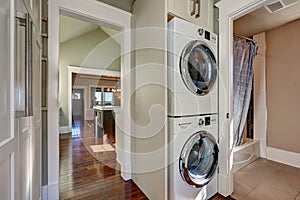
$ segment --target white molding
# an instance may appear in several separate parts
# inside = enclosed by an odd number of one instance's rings
[[[55,2],[62,14],[77,18],[86,21],[110,28],[121,30],[125,28],[130,26],[131,21],[130,20],[132,14],[128,12],[109,5],[96,0],[71,0],[73,1],[67,0],[55,0]]]
[[[58,182],[56,182],[54,183],[48,184],[47,189],[47,195],[49,196],[47,196],[49,200],[54,200],[59,199],[59,186]]]
[[[244,1],[236,0],[223,0],[215,4],[219,9],[219,81],[219,134],[220,158],[219,177],[222,177],[222,181],[219,181],[218,192],[224,196],[230,195],[233,191],[233,126],[233,121],[232,117],[233,109],[233,81],[232,77],[233,67],[232,68],[233,59],[232,55],[233,51],[233,20],[243,16],[259,8],[265,4],[275,0],[242,0]],[[229,114],[229,119],[226,118],[228,112]]]
[[[46,185],[44,186],[42,186],[42,192],[41,190],[42,194],[42,196],[41,194],[42,198],[41,196],[42,200],[48,200],[48,186]]]
[[[127,52],[131,52],[131,33],[129,32],[131,27],[131,14],[127,12],[108,5],[95,0],[52,0],[48,2],[48,55],[48,64],[49,68],[48,79],[48,85],[52,88],[48,90],[48,134],[48,147],[48,199],[54,200],[59,199],[59,188],[58,184],[59,180],[59,110],[58,83],[59,61],[59,17],[60,13],[80,19],[101,25],[104,25],[121,30],[122,35],[121,54],[121,77],[127,77],[125,84],[121,79],[121,91],[122,95],[121,106],[121,120],[124,125],[122,128],[127,134],[131,134],[131,126],[129,108],[130,104],[131,80],[129,75],[131,68],[131,55]],[[123,141],[126,145],[126,151],[131,151],[130,136]],[[131,165],[126,166],[126,171],[131,173]],[[131,158],[130,155],[125,157],[130,164],[131,162]]]
[[[300,168],[300,154],[275,148],[269,147],[267,147],[267,159],[270,160],[277,162],[278,162],[295,167]]]
[[[64,134],[72,132],[72,128],[71,128],[68,126],[62,126],[60,127],[59,128],[59,132],[60,134]]]
[[[83,74],[91,75],[108,76],[116,76],[120,77],[121,73],[119,71],[105,70],[101,69],[89,68],[82,66],[67,66],[68,70],[72,71],[72,73],[76,73]]]

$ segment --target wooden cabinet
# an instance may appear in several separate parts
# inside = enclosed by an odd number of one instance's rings
[[[213,30],[213,4],[214,6],[213,0],[168,0],[168,11],[170,15],[176,16],[184,19],[200,26],[207,29],[212,30]]]
[[[113,143],[115,143],[115,120],[113,115],[113,111],[111,110],[105,110],[107,111],[103,111],[103,130],[104,134],[106,134],[108,139]]]
[[[103,137],[105,134],[110,141],[110,142],[114,143],[116,142],[115,137],[115,124],[114,109],[118,108],[118,106],[94,106],[93,109],[94,109],[95,123],[95,136],[98,137]]]

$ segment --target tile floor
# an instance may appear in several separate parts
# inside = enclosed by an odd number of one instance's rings
[[[300,200],[300,168],[297,168],[275,162],[260,158],[254,162],[242,169],[238,171],[234,174],[234,192],[231,196],[235,199],[240,200]]]

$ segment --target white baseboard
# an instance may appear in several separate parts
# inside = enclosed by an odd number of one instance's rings
[[[46,185],[44,186],[42,186],[42,200],[48,200],[48,186]]]
[[[124,164],[122,165],[121,166],[121,176],[123,179],[123,180],[127,181],[131,179],[132,179],[131,175],[130,171],[131,173],[131,164],[130,162],[126,162],[121,164]]]
[[[300,154],[283,150],[278,149],[270,147],[267,147],[267,159],[278,162],[288,165],[293,166],[299,168],[300,168]]]
[[[48,188],[47,191],[48,191],[47,194],[48,200],[59,200],[59,187],[58,183],[53,183],[51,184],[50,184],[46,187]]]
[[[227,175],[223,175],[219,173],[218,176],[218,193],[226,197],[229,195],[231,195],[233,191],[233,185],[230,185],[228,181],[229,181],[229,177]]]
[[[72,127],[66,126],[63,126],[59,127],[59,133],[62,134],[68,133],[72,132]]]

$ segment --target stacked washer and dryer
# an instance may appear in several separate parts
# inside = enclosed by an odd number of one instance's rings
[[[168,191],[169,199],[179,200],[196,199],[203,200],[209,198],[217,193],[217,176],[219,156],[218,139],[218,80],[217,51],[217,36],[210,31],[191,23],[178,18],[173,18],[168,24],[168,126],[168,157],[169,161],[168,172]]]

